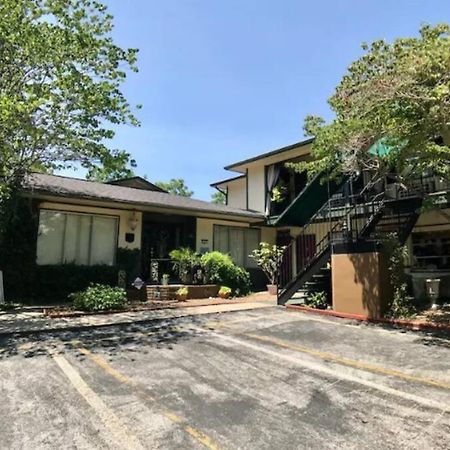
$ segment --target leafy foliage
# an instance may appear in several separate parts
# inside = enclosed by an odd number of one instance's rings
[[[261,242],[258,249],[253,250],[249,256],[252,257],[263,271],[272,285],[277,284],[278,270],[281,264],[286,248],[286,246],[271,245],[265,242]]]
[[[126,293],[124,289],[100,284],[93,284],[83,291],[77,292],[70,295],[69,298],[73,300],[73,304],[76,309],[88,311],[102,311],[122,309],[125,305],[126,301]]]
[[[193,250],[189,248],[182,248],[171,251],[169,255],[172,261],[174,270],[176,271],[180,279],[184,283],[188,283],[192,281],[192,277],[195,266],[199,265],[200,261],[199,255]]]
[[[88,176],[103,179],[115,178],[129,174],[128,164],[135,165],[128,153],[117,149],[109,150],[104,142],[114,136],[113,126],[124,123],[139,125],[120,89],[128,70],[136,71],[136,49],[122,49],[113,42],[111,35],[113,26],[112,17],[101,2],[88,0],[1,0],[0,5],[0,134],[0,201],[4,201],[12,189],[19,187],[24,177],[32,170],[46,171],[79,165],[89,170]]]
[[[221,286],[218,293],[219,295],[220,296],[225,298],[231,295],[232,291],[231,288],[230,288],[226,286]]]
[[[234,264],[230,256],[217,251],[206,253],[201,257],[201,264],[206,274],[206,279],[208,283],[224,285],[230,287],[235,295],[247,295],[250,291],[250,275],[246,270]]]
[[[186,287],[181,287],[176,291],[176,295],[180,297],[184,297],[188,295],[189,291],[190,290]]]
[[[211,197],[211,202],[215,204],[226,204],[226,196],[223,192],[219,191],[217,191],[213,193]]]
[[[311,308],[322,309],[326,309],[328,306],[328,301],[327,296],[325,292],[313,292],[315,293],[311,293],[306,297],[305,301],[305,305],[311,307]]]
[[[422,174],[427,170],[447,178],[450,176],[450,25],[444,24],[435,26],[423,25],[418,37],[398,39],[390,44],[382,40],[376,41],[370,45],[363,45],[364,55],[350,65],[348,72],[342,79],[329,103],[335,114],[335,119],[327,125],[322,117],[306,116],[304,127],[306,134],[315,137],[312,149],[314,161],[294,165],[298,171],[306,169],[312,174],[327,171],[334,175],[366,169],[377,171],[382,175],[394,167],[406,183],[412,174]],[[373,144],[378,142],[392,149],[389,153],[374,151]]]
[[[172,179],[168,182],[155,182],[155,185],[168,192],[168,193],[185,197],[192,197],[194,193],[193,191],[189,190],[185,183],[185,180],[181,179]]]
[[[388,258],[388,268],[390,277],[390,281],[393,292],[392,298],[389,303],[387,313],[387,317],[400,318],[406,318],[414,316],[417,312],[413,302],[413,298],[408,294],[407,282],[405,270],[405,261],[408,257],[408,247],[400,244],[395,234],[391,234],[384,244],[384,249]]]

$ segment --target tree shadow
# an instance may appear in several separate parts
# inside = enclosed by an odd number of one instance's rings
[[[366,310],[365,314],[372,318],[377,318],[382,317],[386,310],[392,295],[392,291],[389,279],[386,259],[383,253],[373,252],[366,252],[364,253],[349,253],[348,256],[353,268],[353,277],[346,287],[347,292],[351,292],[357,290],[353,295],[349,293],[349,298],[356,298],[361,288],[361,300],[363,308]],[[354,313],[363,313],[356,311]]]
[[[49,356],[54,353],[62,353],[75,350],[79,347],[85,348],[92,352],[105,352],[111,356],[123,351],[131,352],[152,349],[172,349],[177,344],[201,337],[208,331],[204,326],[206,318],[194,317],[187,317],[166,319],[156,322],[141,323],[122,325],[118,324],[108,326],[84,328],[77,331],[67,331],[62,330],[50,332],[42,331],[30,334],[26,336],[14,335],[0,338],[0,361],[17,355],[27,358],[39,356]],[[203,326],[203,330],[198,328]]]

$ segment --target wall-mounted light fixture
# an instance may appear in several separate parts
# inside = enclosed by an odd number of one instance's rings
[[[129,227],[132,230],[130,231],[135,231],[138,225],[139,221],[137,216],[136,211],[132,211],[128,221]]]

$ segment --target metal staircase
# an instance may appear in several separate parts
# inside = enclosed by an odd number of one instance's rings
[[[342,243],[381,242],[394,232],[403,244],[411,232],[419,216],[419,209],[422,204],[423,194],[417,190],[409,191],[402,187],[388,188],[375,177],[360,190],[355,192],[354,187],[357,177],[352,177],[341,186],[338,192],[325,203],[311,218],[291,244],[297,252],[297,274],[291,279],[286,282],[279,280],[278,304],[283,305],[303,289],[309,292],[320,291],[331,292],[331,273],[330,266],[333,243]],[[314,235],[322,236],[319,241],[312,246],[310,238]]]

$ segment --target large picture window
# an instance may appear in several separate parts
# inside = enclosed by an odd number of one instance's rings
[[[39,230],[37,244],[37,265],[74,263],[80,265],[113,265],[115,261],[115,256],[117,244],[117,237],[118,219],[115,217],[72,213],[48,210],[40,210]]]
[[[248,268],[255,268],[257,266],[254,260],[248,256],[252,250],[258,248],[260,241],[260,230],[258,229],[234,227],[218,225],[214,225],[214,250],[229,254],[237,265]]]

